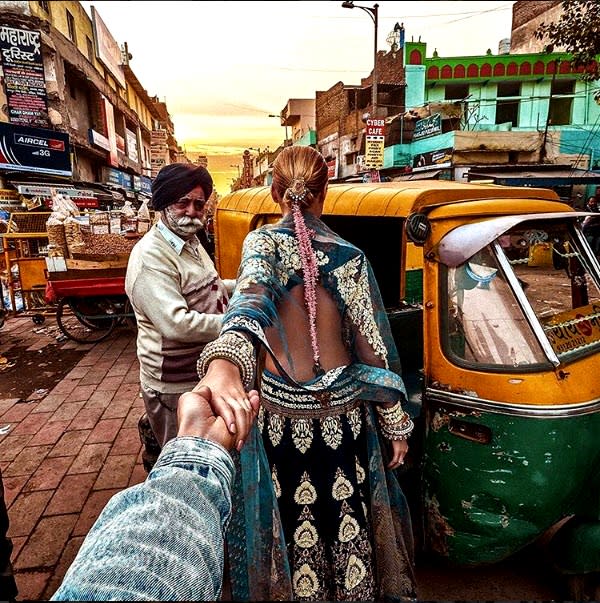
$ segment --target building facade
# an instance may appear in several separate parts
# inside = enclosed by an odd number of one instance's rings
[[[0,91],[0,132],[6,145],[10,141],[10,151],[0,164],[1,189],[8,191],[15,189],[24,198],[33,193],[39,198],[49,198],[51,185],[59,184],[79,201],[87,195],[89,207],[108,193],[117,204],[125,199],[138,201],[149,196],[151,179],[164,164],[185,158],[174,137],[174,127],[165,103],[149,95],[130,67],[132,57],[126,44],[119,46],[93,6],[90,17],[78,1],[0,1],[0,45],[4,86]],[[36,140],[39,147],[15,144],[18,137]]]

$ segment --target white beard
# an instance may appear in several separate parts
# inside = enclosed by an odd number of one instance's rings
[[[168,227],[176,234],[184,238],[186,238],[197,233],[204,228],[204,221],[197,218],[191,218],[187,216],[182,216],[178,218],[175,217],[169,207],[164,209],[164,213]]]

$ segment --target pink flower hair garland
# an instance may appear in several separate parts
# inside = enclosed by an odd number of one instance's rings
[[[320,362],[320,352],[317,339],[316,320],[317,301],[316,296],[316,287],[318,279],[318,269],[316,255],[311,244],[311,239],[314,234],[307,228],[301,211],[299,202],[291,202],[292,210],[294,221],[296,236],[298,242],[300,255],[304,278],[304,297],[305,303],[308,313],[310,337],[314,363],[313,370],[316,375],[324,373]]]

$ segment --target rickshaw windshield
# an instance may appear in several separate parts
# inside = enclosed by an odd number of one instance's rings
[[[471,364],[496,370],[537,368],[550,363],[557,365],[567,360],[596,352],[600,346],[600,293],[597,276],[597,262],[592,257],[588,246],[570,220],[519,222],[458,266],[445,268],[447,339],[444,346],[448,354],[459,364]]]

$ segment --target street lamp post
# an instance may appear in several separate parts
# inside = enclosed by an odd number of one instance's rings
[[[378,80],[377,65],[377,44],[378,22],[378,11],[379,5],[376,3],[371,7],[359,5],[355,4],[353,0],[349,0],[342,2],[342,7],[352,9],[356,7],[367,13],[373,22],[374,26],[374,58],[372,90],[372,109],[373,117],[376,117],[377,109],[377,84]]]
[[[287,146],[288,134],[288,127],[286,122],[282,116],[280,115],[273,114],[269,114],[268,117],[275,118],[279,118],[281,121],[281,126],[282,124],[285,128],[285,141],[284,146]]]

